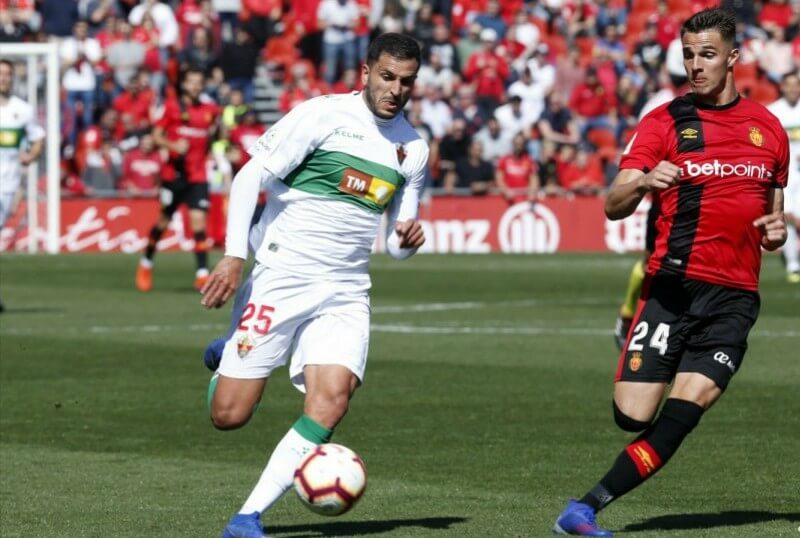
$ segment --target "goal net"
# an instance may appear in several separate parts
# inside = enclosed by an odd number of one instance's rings
[[[12,93],[29,103],[36,112],[36,120],[45,130],[46,134],[44,151],[38,161],[29,165],[21,180],[16,209],[0,231],[0,251],[17,251],[58,253],[60,249],[60,139],[61,128],[59,92],[60,83],[58,49],[56,43],[1,43],[0,48],[0,58],[14,63],[14,81]]]

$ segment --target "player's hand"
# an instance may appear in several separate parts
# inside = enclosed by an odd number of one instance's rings
[[[404,222],[397,222],[395,225],[395,231],[399,239],[399,248],[417,248],[424,244],[425,240],[423,229],[418,221],[411,219]]]
[[[680,168],[676,165],[667,161],[661,161],[649,172],[642,179],[644,186],[650,191],[659,190],[663,190],[678,184],[680,176]]]
[[[761,230],[762,234],[761,244],[766,249],[771,251],[777,249],[785,243],[787,236],[787,231],[786,222],[782,211],[778,211],[763,216],[755,220],[752,224]]]
[[[219,261],[210,275],[206,283],[200,291],[202,295],[201,305],[208,309],[221,307],[230,299],[239,287],[244,260],[240,258],[231,256],[226,256]]]
[[[177,140],[173,144],[172,149],[177,153],[182,155],[186,154],[189,148],[189,144],[188,140],[182,138]]]
[[[26,166],[33,162],[35,159],[32,153],[24,151],[19,152],[19,161],[22,166]]]

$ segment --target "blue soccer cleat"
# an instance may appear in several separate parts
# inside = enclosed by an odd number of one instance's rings
[[[207,345],[203,355],[203,360],[207,368],[213,372],[217,370],[221,361],[223,350],[227,340],[224,336],[213,340]]]
[[[222,538],[268,538],[264,531],[259,519],[260,515],[257,511],[250,514],[236,514],[231,518],[222,535]]]
[[[596,525],[594,509],[586,504],[580,503],[574,500],[570,500],[565,508],[557,519],[553,528],[553,534],[609,537],[613,536],[611,531],[600,529]]]

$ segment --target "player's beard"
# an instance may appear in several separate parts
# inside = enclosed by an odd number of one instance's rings
[[[379,108],[381,99],[377,98],[368,83],[363,90],[365,101],[371,112],[376,116],[382,119],[391,119],[397,116],[403,107],[403,103],[397,103],[397,112],[394,113],[383,111]]]

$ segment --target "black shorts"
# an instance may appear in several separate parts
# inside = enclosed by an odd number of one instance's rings
[[[616,376],[616,381],[670,382],[678,372],[697,372],[709,377],[724,391],[732,377],[741,366],[747,347],[747,337],[758,316],[760,305],[759,293],[668,275],[647,275],[632,326],[619,360]]]
[[[159,196],[162,208],[162,213],[168,217],[172,215],[181,204],[185,204],[191,209],[196,209],[207,211],[209,207],[209,191],[207,183],[191,183],[179,178],[173,181],[167,181],[163,182],[159,191]]]

